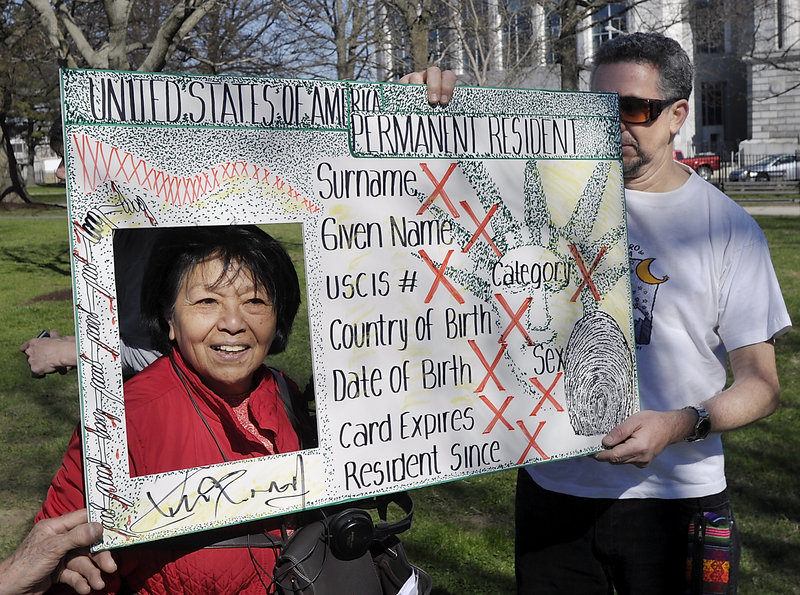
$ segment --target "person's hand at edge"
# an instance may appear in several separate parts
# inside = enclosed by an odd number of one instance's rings
[[[0,563],[0,595],[44,593],[55,582],[65,583],[81,594],[88,594],[91,589],[102,589],[105,585],[101,572],[112,573],[116,571],[116,565],[110,552],[106,551],[93,555],[89,554],[88,547],[102,536],[102,526],[98,523],[88,523],[86,509],[80,509],[55,518],[42,520],[33,527],[28,535],[10,557]]]
[[[428,100],[431,105],[447,105],[452,97],[456,82],[456,78],[455,73],[449,70],[443,71],[437,67],[431,66],[425,70],[411,73],[404,76],[400,79],[400,83],[411,84],[426,84],[427,88]]]
[[[57,372],[64,374],[77,366],[77,348],[74,336],[61,337],[57,331],[51,329],[49,336],[33,338],[22,344],[19,348],[26,355],[31,371],[31,375],[35,378],[42,378],[47,374]]]

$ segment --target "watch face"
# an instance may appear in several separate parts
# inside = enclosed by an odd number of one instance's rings
[[[711,427],[711,423],[707,413],[706,412],[705,416],[701,416],[697,424],[695,429],[696,437],[700,439],[706,438],[710,432]]]
[[[711,428],[710,416],[704,407],[687,407],[687,409],[694,410],[698,417],[697,421],[695,424],[693,433],[685,439],[685,440],[690,442],[706,438],[710,432]]]

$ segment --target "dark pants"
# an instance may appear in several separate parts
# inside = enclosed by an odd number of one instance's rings
[[[524,468],[519,470],[517,483],[515,561],[518,594],[613,595],[683,595],[688,592],[686,579],[689,523],[699,511],[714,511],[733,520],[731,508],[726,492],[698,499],[665,500],[649,499],[593,499],[576,497],[548,491],[537,485]],[[734,523],[732,535],[729,594],[735,594],[739,555],[738,533]]]

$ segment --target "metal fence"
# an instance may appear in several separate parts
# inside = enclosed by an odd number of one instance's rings
[[[718,166],[710,176],[705,175],[706,179],[729,194],[800,194],[800,150],[799,152],[779,153],[764,155],[733,153],[724,154],[702,153],[697,157],[712,157],[718,160]],[[700,164],[695,164],[695,168],[700,174]]]

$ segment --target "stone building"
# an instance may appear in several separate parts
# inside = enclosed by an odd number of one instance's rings
[[[755,34],[752,54],[747,60],[748,68],[747,77],[748,97],[747,110],[748,132],[747,139],[740,144],[741,151],[746,154],[790,153],[800,151],[800,0],[764,0],[756,3],[753,22]]]

